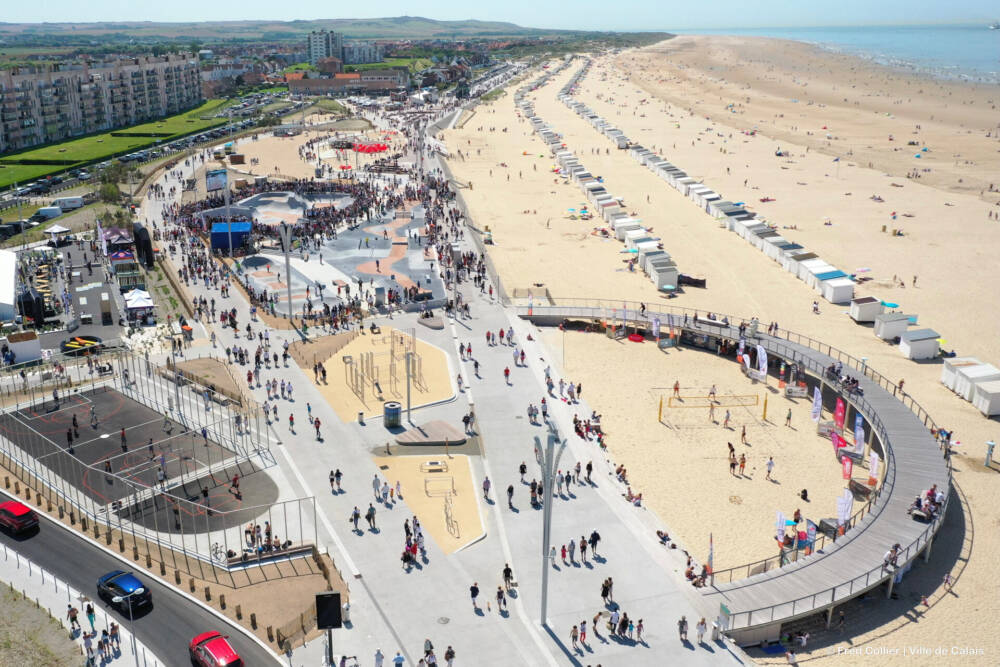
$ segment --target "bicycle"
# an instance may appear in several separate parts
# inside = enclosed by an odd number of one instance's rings
[[[212,558],[217,561],[221,563],[225,563],[228,558],[224,547],[217,542],[212,544],[211,551]]]

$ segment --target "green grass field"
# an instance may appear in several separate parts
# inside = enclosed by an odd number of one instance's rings
[[[424,69],[433,65],[433,62],[427,58],[387,58],[383,61],[385,62],[346,66],[345,70],[359,71],[392,67],[407,67],[413,73]]]
[[[0,159],[0,189],[17,182],[24,183],[48,174],[57,173],[85,164],[130,152],[162,142],[169,142],[175,138],[224,124],[227,119],[213,117],[228,101],[220,99],[213,99],[194,109],[162,120],[85,137],[5,156]],[[57,165],[17,164],[23,160],[52,160],[65,161],[69,164]],[[111,136],[120,133],[137,134],[161,133],[161,137],[139,136]]]

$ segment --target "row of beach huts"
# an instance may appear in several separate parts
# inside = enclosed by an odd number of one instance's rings
[[[630,141],[624,132],[607,122],[585,104],[573,98],[577,87],[589,71],[592,61],[586,58],[585,63],[560,92],[560,100],[620,149],[628,150],[632,157],[659,176],[728,230],[735,233],[809,286],[827,301],[836,304],[850,304],[849,316],[858,323],[872,323],[875,337],[888,341],[899,340],[899,350],[906,358],[916,360],[936,358],[940,353],[940,333],[928,328],[910,328],[917,323],[917,316],[893,310],[898,307],[871,296],[855,297],[855,279],[800,245],[782,236],[776,229],[759,219],[740,202],[729,201],[653,151]],[[562,174],[578,184],[617,238],[638,255],[638,264],[661,289],[673,289],[681,278],[676,266],[657,238],[650,237],[641,219],[629,216],[619,199],[608,193],[604,185],[581,164],[578,157],[565,147],[562,136],[535,114],[532,103],[525,98],[526,93],[537,88],[571,64],[568,58],[557,68],[534,83],[517,90],[515,101],[524,116],[547,145],[558,163]],[[1000,415],[1000,368],[971,357],[944,358],[941,382],[987,416]]]
[[[833,303],[847,303],[853,298],[855,284],[849,275],[823,260],[799,244],[787,239],[772,227],[760,220],[740,202],[735,203],[724,199],[719,194],[655,152],[629,140],[622,132],[603,119],[588,106],[574,98],[575,87],[587,73],[591,63],[589,59],[561,97],[565,105],[603,134],[616,146],[628,150],[631,157],[652,171],[730,231],[735,233],[810,286],[825,299]]]
[[[675,291],[681,277],[676,264],[662,247],[661,239],[652,235],[640,219],[629,215],[621,199],[608,192],[602,181],[588,170],[574,153],[566,147],[562,136],[536,114],[532,102],[526,97],[527,93],[545,84],[552,77],[569,66],[571,61],[567,60],[558,67],[532,83],[517,90],[514,97],[515,103],[523,116],[532,126],[536,134],[545,142],[558,165],[560,174],[579,187],[587,199],[595,217],[601,218],[619,241],[625,243],[625,251],[634,256],[635,263],[654,283],[659,290]],[[575,75],[560,92],[560,97],[567,96],[589,66],[589,62]]]

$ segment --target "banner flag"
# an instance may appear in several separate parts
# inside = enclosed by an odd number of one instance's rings
[[[533,313],[533,295],[529,294],[528,307],[528,312],[529,318]]]
[[[767,372],[767,354],[765,349],[760,345],[757,346],[758,364],[758,370],[766,376]]]
[[[739,340],[738,347],[738,354],[742,356],[744,354],[745,346],[745,340],[742,336]]]
[[[830,435],[836,456],[840,456],[839,449],[842,448],[846,448],[848,443],[844,438],[834,431],[830,431]]]
[[[811,417],[814,422],[819,422],[821,417],[822,407],[822,398],[819,386],[814,387],[814,399],[812,409]]]
[[[844,426],[846,414],[846,406],[842,398],[838,397],[836,401],[836,405],[834,415],[834,421],[836,428],[840,431],[842,431]]]
[[[865,443],[864,420],[861,414],[857,413],[856,415],[854,431],[855,445],[854,450],[856,454],[862,454],[864,449]]]
[[[842,466],[842,471],[843,479],[850,480],[852,476],[853,468],[853,462],[851,458],[847,456],[843,456],[841,460]]]
[[[750,359],[749,355],[748,354],[744,354],[743,356],[743,360],[748,371],[751,370]]]
[[[869,470],[869,477],[872,479],[878,479],[880,463],[880,458],[877,452],[872,451],[870,455]]]
[[[660,327],[661,325],[659,317],[653,319],[652,332],[654,338],[659,338],[660,332]]]
[[[713,572],[714,556],[714,542],[712,533],[710,533],[710,543],[707,561],[706,570],[709,575]]]
[[[782,511],[778,510],[776,513],[776,522],[775,526],[776,530],[776,538],[779,543],[783,543],[784,539],[786,524],[786,520]]]
[[[814,545],[816,540],[817,530],[817,525],[812,521],[806,518],[806,528],[807,538],[810,546]]]
[[[853,496],[849,489],[844,489],[844,493],[837,499],[837,511],[838,525],[842,526],[847,522],[850,517],[853,506]]]

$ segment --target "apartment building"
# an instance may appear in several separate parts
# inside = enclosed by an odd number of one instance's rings
[[[384,61],[384,47],[373,42],[352,42],[343,45],[343,62],[348,65],[376,63]]]
[[[97,62],[68,63],[44,67],[20,68],[0,71],[0,154],[86,134],[134,125],[182,112],[202,102],[198,58],[188,54],[173,54],[160,57],[146,57]]]
[[[323,30],[310,32],[307,43],[307,50],[309,62],[315,66],[322,59],[333,57],[334,58],[343,59],[342,53],[343,49],[343,38],[342,34],[336,32]]]

